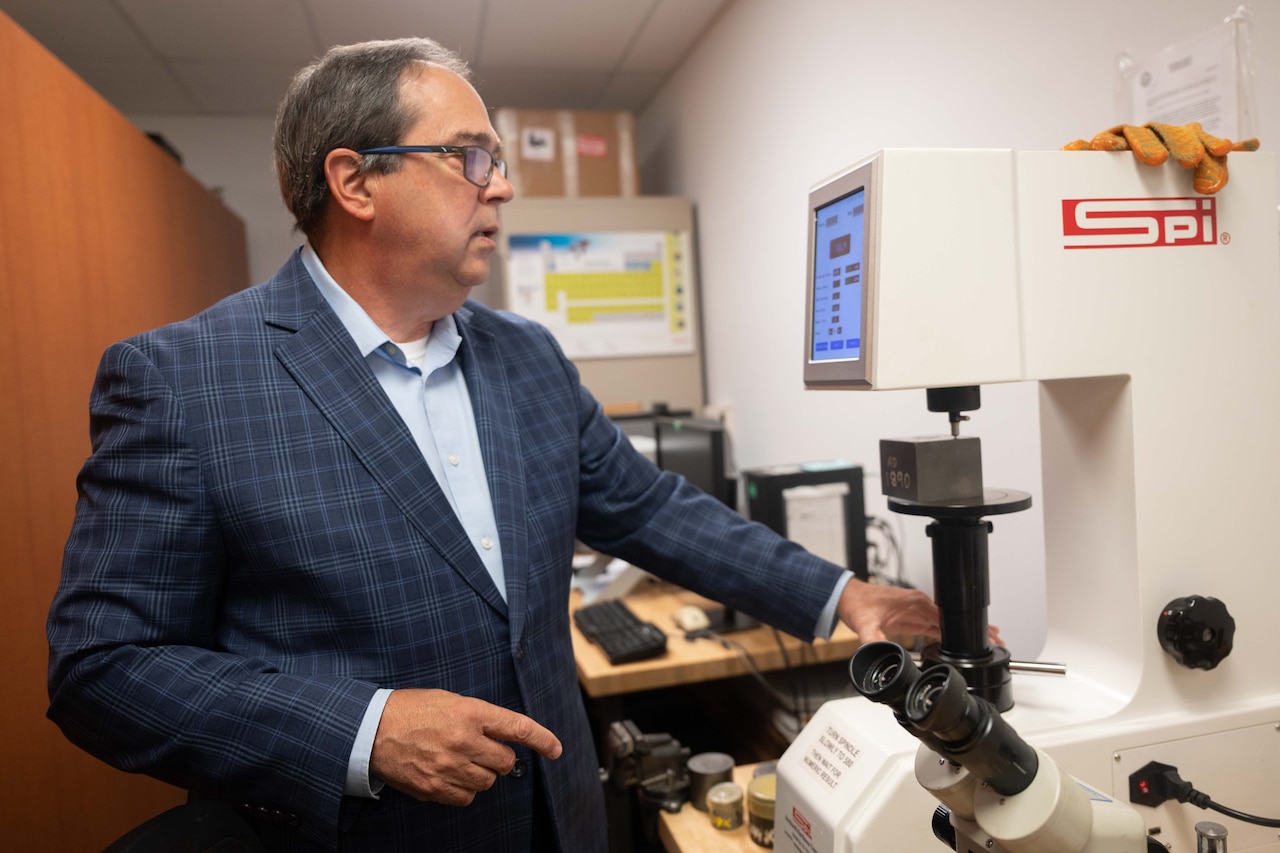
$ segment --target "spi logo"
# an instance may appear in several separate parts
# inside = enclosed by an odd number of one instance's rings
[[[812,839],[812,829],[810,821],[799,811],[797,807],[792,806],[792,818],[795,824],[807,838]]]
[[[1218,241],[1215,203],[1211,198],[1160,198],[1156,199],[1071,199],[1062,201],[1064,249],[1078,249],[1165,246],[1212,245]]]

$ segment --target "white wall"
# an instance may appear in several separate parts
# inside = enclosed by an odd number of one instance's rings
[[[1138,59],[1215,27],[1238,7],[1236,0],[1079,0],[1065,5],[1008,0],[919,0],[902,4],[848,0],[736,0],[639,120],[638,152],[645,191],[690,196],[697,206],[709,400],[731,409],[740,467],[840,457],[876,468],[878,438],[945,432],[945,417],[926,413],[923,391],[876,394],[803,391],[801,374],[807,192],[813,184],[877,149],[887,147],[976,147],[1052,149],[1112,125],[1117,55],[1128,49]],[[1043,523],[1036,510],[995,519],[991,556],[994,623],[1000,625],[1016,658],[1035,656],[1044,638]],[[983,405],[963,431],[982,436],[986,483],[1040,494],[1036,389],[1031,384],[983,388]],[[1257,133],[1268,150],[1280,139],[1280,1],[1254,0],[1253,45],[1261,118]],[[894,518],[908,533],[909,578],[930,585],[930,556],[923,520]],[[884,506],[873,479],[867,489],[869,510]]]
[[[863,463],[874,476],[879,438],[942,432],[945,420],[924,411],[923,392],[875,394],[804,392],[801,377],[806,198],[810,185],[882,147],[1054,148],[1112,124],[1116,58],[1123,49],[1140,58],[1214,27],[1237,8],[1237,0],[1078,0],[1066,5],[1014,0],[924,0],[895,4],[857,0],[735,0],[638,122],[638,152],[645,192],[685,195],[697,203],[709,400],[730,410],[739,467],[833,458]],[[300,241],[275,187],[270,158],[270,118],[204,118],[131,115],[141,129],[161,132],[182,152],[187,168],[247,221],[252,279],[265,280]],[[1044,637],[1043,524],[1036,510],[996,519],[992,545],[993,622],[999,623],[1016,657],[1032,657]],[[964,429],[983,438],[986,483],[1041,494],[1035,387],[1020,385],[983,388],[983,406]],[[1263,147],[1273,151],[1280,134],[1280,0],[1253,0],[1253,47]],[[930,556],[922,519],[902,519],[885,511],[874,479],[867,484],[868,509],[890,519],[906,536],[909,580],[930,586]]]

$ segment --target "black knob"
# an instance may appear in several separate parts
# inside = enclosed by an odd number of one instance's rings
[[[955,828],[950,821],[951,810],[946,805],[938,805],[935,810],[931,820],[931,828],[935,837],[951,849],[956,850],[957,841]]]
[[[981,405],[980,386],[962,386],[960,387],[934,388],[926,389],[926,399],[927,407],[930,412],[953,412],[978,410]]]
[[[1171,601],[1163,610],[1158,621],[1158,636],[1162,648],[1180,664],[1189,668],[1212,669],[1232,652],[1235,623],[1224,603],[1214,598],[1193,595]]]

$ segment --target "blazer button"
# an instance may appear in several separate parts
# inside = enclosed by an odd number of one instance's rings
[[[524,656],[524,652],[523,643],[519,643],[516,648],[515,652],[515,656],[517,661],[522,661]]]
[[[524,760],[517,760],[514,765],[510,773],[510,776],[518,779],[523,777],[527,770],[527,766]]]

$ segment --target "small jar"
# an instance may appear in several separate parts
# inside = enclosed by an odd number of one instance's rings
[[[706,752],[692,756],[687,762],[686,766],[691,782],[690,797],[691,805],[702,813],[707,811],[707,794],[713,785],[726,781],[731,781],[734,761],[729,754],[715,752]]]
[[[713,826],[718,829],[725,830],[735,829],[743,824],[743,792],[741,787],[733,782],[720,782],[711,787],[707,794],[707,809]]]
[[[752,779],[747,788],[748,826],[749,836],[754,843],[765,848],[772,848],[774,840],[775,805],[776,795],[776,773],[765,773]]]

